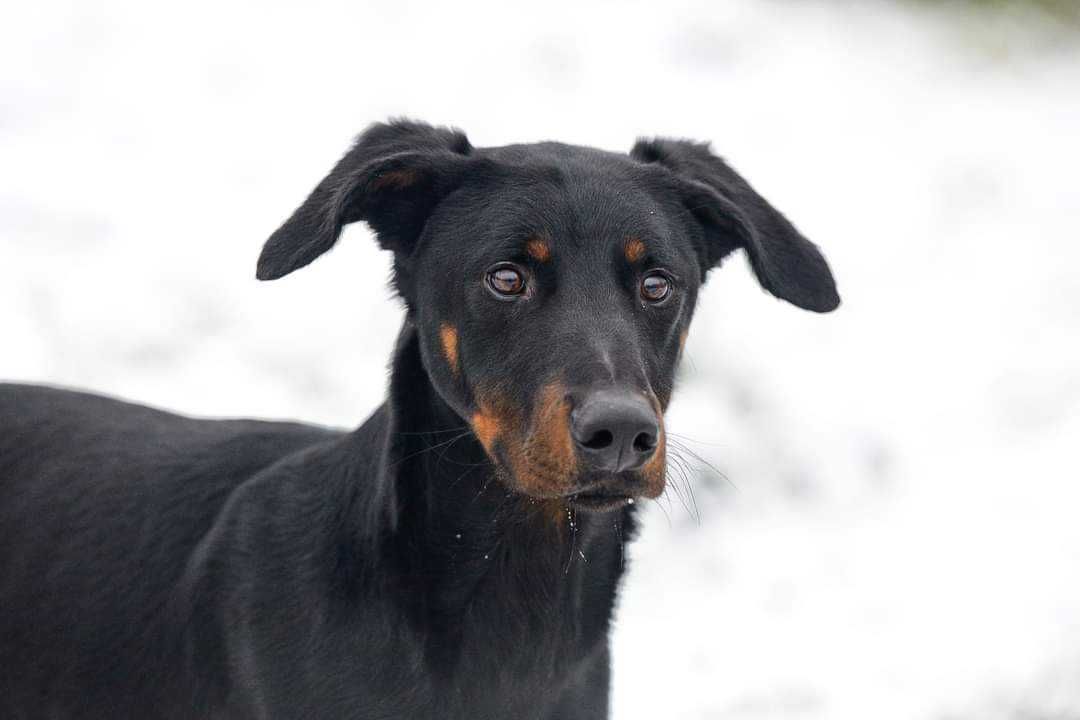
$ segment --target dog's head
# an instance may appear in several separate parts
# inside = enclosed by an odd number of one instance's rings
[[[582,509],[612,509],[637,496],[657,497],[664,488],[666,443],[663,418],[700,286],[709,270],[738,248],[745,250],[759,282],[772,294],[808,310],[828,312],[840,304],[833,279],[822,254],[705,144],[663,139],[639,141],[628,155],[552,143],[474,149],[461,132],[410,122],[371,126],[265,246],[257,266],[259,279],[275,279],[304,266],[332,247],[345,224],[364,219],[374,230],[381,245],[394,253],[394,281],[416,328],[425,370],[444,401],[465,420],[509,486],[534,498],[562,498]]]

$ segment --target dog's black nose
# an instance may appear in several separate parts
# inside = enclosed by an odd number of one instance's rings
[[[572,434],[582,457],[591,469],[615,472],[637,469],[644,465],[656,450],[659,434],[658,420],[652,407],[645,397],[637,393],[604,389],[590,393],[573,411],[571,417]]]

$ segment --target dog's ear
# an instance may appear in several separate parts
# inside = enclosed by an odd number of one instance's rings
[[[728,165],[710,151],[709,144],[658,138],[638,141],[629,155],[637,161],[662,166],[675,176],[669,179],[685,205],[705,230],[705,244],[700,250],[703,260],[703,274],[739,246],[746,250],[754,273],[763,287],[775,296],[807,310],[825,313],[836,308],[840,302],[832,274],[820,251]]]
[[[334,245],[344,225],[361,220],[368,222],[375,232],[382,247],[392,250],[400,257],[407,257],[433,207],[462,180],[471,162],[472,146],[461,131],[400,120],[373,125],[360,135],[353,146],[292,215],[265,243],[258,261],[257,278],[261,280],[277,279],[310,263]]]

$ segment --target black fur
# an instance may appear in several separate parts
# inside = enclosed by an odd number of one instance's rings
[[[641,141],[628,156],[552,143],[474,149],[462,133],[402,120],[370,128],[266,245],[257,265],[260,279],[280,278],[329,250],[344,224],[364,219],[394,256],[395,283],[408,311],[393,357],[388,401],[353,433],[285,423],[195,420],[78,392],[23,386],[0,386],[0,718],[606,718],[608,703],[608,634],[626,543],[635,534],[634,505],[600,511],[583,504],[582,488],[617,486],[637,495],[660,491],[644,470],[601,477],[558,448],[572,407],[595,386],[637,393],[665,409],[700,283],[710,267],[741,246],[766,290],[803,308],[827,312],[839,301],[821,253],[704,145],[668,140]],[[484,283],[485,269],[504,259],[516,262],[528,278],[528,296],[497,300]],[[673,296],[651,306],[639,297],[640,276],[660,267],[673,279]],[[523,248],[527,238],[541,239],[550,257],[530,257]],[[643,258],[625,249],[629,237],[643,241]]]

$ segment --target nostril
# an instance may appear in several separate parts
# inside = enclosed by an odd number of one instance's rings
[[[611,446],[614,440],[613,434],[607,430],[598,430],[580,444],[586,448],[594,450],[604,449]]]
[[[617,388],[603,388],[589,393],[572,409],[570,417],[570,435],[578,451],[585,470],[612,473],[622,473],[640,469],[653,457],[663,439],[659,418],[647,396],[632,390]]]
[[[656,439],[655,435],[645,432],[640,433],[634,438],[633,445],[634,450],[641,452],[647,452],[653,450],[656,446]]]

